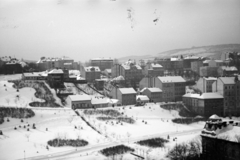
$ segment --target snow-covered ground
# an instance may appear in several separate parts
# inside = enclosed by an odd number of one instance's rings
[[[0,137],[0,159],[6,160],[11,159],[19,159],[26,157],[38,156],[39,159],[45,159],[41,155],[45,157],[48,156],[66,159],[79,159],[80,155],[82,160],[104,160],[106,157],[98,153],[98,150],[111,146],[122,144],[128,145],[137,148],[141,147],[132,143],[136,141],[156,137],[161,137],[166,138],[168,134],[179,138],[177,142],[190,140],[199,134],[204,125],[204,122],[195,123],[190,125],[173,124],[170,120],[174,118],[180,117],[177,111],[171,111],[165,110],[160,107],[161,103],[149,103],[145,106],[139,107],[132,106],[110,107],[105,109],[115,109],[127,116],[132,118],[137,122],[133,124],[123,123],[123,125],[116,124],[116,121],[113,121],[114,125],[105,122],[96,119],[96,116],[85,116],[85,119],[98,130],[102,132],[102,135],[98,133],[90,127],[78,116],[69,108],[33,108],[28,105],[31,101],[43,101],[35,97],[35,89],[26,87],[26,88],[19,89],[19,93],[12,87],[14,83],[9,83],[7,79],[18,79],[19,75],[9,75],[0,81],[0,106],[25,107],[32,108],[36,115],[32,118],[26,119],[22,123],[19,119],[9,118],[10,122],[7,122],[7,118],[4,118],[5,122],[0,125],[0,130],[2,130],[4,135]],[[74,147],[52,147],[48,150],[46,149],[47,141],[57,137],[63,137],[75,139],[79,137],[89,142],[89,145],[82,147],[78,147],[76,152]],[[165,149],[162,148],[149,150],[149,148],[145,147],[149,152],[149,156],[155,157],[158,156],[163,157],[167,152],[176,142],[171,139],[169,143],[167,143]],[[127,153],[124,157],[130,160],[134,160],[135,157]],[[33,122],[35,123],[37,128],[36,130],[32,129]],[[74,90],[75,88],[70,84],[65,84]],[[147,124],[143,123],[143,120],[148,123]],[[28,123],[31,127],[26,127]],[[26,128],[31,128],[28,132]],[[90,95],[94,97],[99,95]],[[55,93],[55,91],[51,89],[51,91]],[[19,99],[15,96],[19,95]],[[17,126],[17,130],[13,129]],[[109,138],[105,138],[106,134]],[[83,115],[81,110],[80,113]]]

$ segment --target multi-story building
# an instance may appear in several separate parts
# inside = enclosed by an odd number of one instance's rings
[[[196,83],[198,89],[203,93],[209,92],[213,92],[212,88],[212,84],[217,81],[217,78],[213,77],[202,77],[197,81],[197,85]]]
[[[47,79],[50,86],[50,87],[55,88],[64,88],[64,84],[63,86],[64,80],[64,73],[62,69],[54,69],[49,72],[48,73],[48,77]]]
[[[147,63],[144,69],[143,70],[143,75],[148,76],[155,77],[159,76],[163,76],[164,75],[164,71],[163,67],[159,64],[155,63]]]
[[[180,76],[168,76],[164,77],[144,77],[140,82],[140,89],[147,88],[151,88],[156,87],[161,89],[162,91],[162,100],[165,102],[177,101],[181,101],[182,99],[182,97],[185,93],[186,81]]]
[[[111,92],[110,94],[112,98],[117,99],[118,99],[118,105],[132,105],[136,104],[136,96],[137,92],[132,88],[121,88],[115,87]]]
[[[218,74],[223,77],[224,76],[233,76],[237,74],[238,74],[238,69],[234,66],[229,66],[231,67],[227,66],[222,66],[218,68]]]
[[[162,90],[158,88],[144,88],[141,92],[142,96],[143,95],[149,96],[148,97],[151,103],[152,102],[162,102]]]
[[[201,58],[194,56],[186,56],[188,57],[184,57],[183,62],[183,68],[186,70],[191,70],[191,63],[195,61],[197,61]]]
[[[203,77],[219,77],[220,76],[218,72],[218,68],[220,67],[214,67],[206,66],[202,66],[204,67],[200,67],[200,76]]]
[[[191,62],[191,70],[195,73],[199,75],[200,75],[200,67],[204,66],[203,65],[203,61],[199,60],[197,61]]]
[[[224,98],[224,116],[235,115],[235,116],[239,116],[240,114],[240,80],[239,82],[240,77],[236,77],[221,77],[217,79],[217,81],[212,84],[213,92],[217,92],[221,94]]]
[[[135,64],[131,62],[128,62],[124,64],[115,64],[112,68],[112,78],[116,77],[123,76],[125,80],[127,86],[131,86],[132,87],[137,88],[141,79],[143,78],[142,69],[139,65],[135,65]]]
[[[85,78],[87,82],[93,83],[96,79],[100,79],[100,75],[101,71],[100,71],[99,67],[95,66],[90,66],[88,67],[81,67],[81,76]]]
[[[206,123],[204,128],[201,133],[202,143],[202,152],[201,159],[208,160],[239,160],[240,154],[240,145],[239,140],[240,126],[240,122],[238,121],[224,121],[217,116],[213,114],[210,118]]]
[[[98,66],[102,72],[103,71],[106,69],[111,69],[113,65],[113,59],[109,58],[93,58],[95,59],[91,59],[91,66]]]
[[[50,70],[55,68],[64,69],[78,69],[79,71],[79,64],[72,59],[67,57],[57,58],[50,58],[42,57],[41,59],[36,62],[37,66],[40,72],[41,71]]]
[[[165,70],[171,70],[172,68],[171,59],[170,58],[167,58],[163,59],[155,59],[155,62],[161,65],[164,69]]]
[[[218,93],[210,93],[194,94],[188,93],[184,95],[183,96],[183,102],[186,106],[187,107],[194,112],[205,117],[208,117],[214,114],[216,114],[220,116],[223,116],[223,96]]]

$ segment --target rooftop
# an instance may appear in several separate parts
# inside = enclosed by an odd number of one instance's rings
[[[238,69],[234,66],[229,66],[231,67],[227,66],[221,66],[222,69],[228,71],[238,71]]]
[[[240,131],[240,122],[238,121],[221,121],[223,120],[219,117],[217,116],[214,118],[208,120],[210,121],[207,121],[205,126],[203,130],[202,131],[201,135],[204,136],[211,138],[223,139],[223,140],[235,142],[240,143],[237,137],[235,136],[239,135]]]
[[[48,74],[63,74],[64,73],[62,69],[55,69],[51,70]]]
[[[219,79],[225,84],[235,84],[234,78],[235,79],[234,77],[220,77]]]
[[[164,83],[168,82],[166,83],[173,82],[173,83],[180,82],[187,82],[180,76],[172,76],[160,77],[159,75],[158,79],[163,83]]]
[[[123,94],[136,94],[136,91],[132,88],[119,88],[120,92]]]
[[[69,97],[71,100],[72,101],[90,101],[91,99],[91,97],[85,94],[81,95],[69,95]]]
[[[109,73],[111,73],[111,69],[104,69]]]
[[[199,94],[194,94],[188,93],[182,96],[185,97],[193,98],[202,99],[223,99],[223,96],[218,93],[202,93],[201,95]]]
[[[162,65],[161,65],[157,63],[153,63],[150,65],[154,68],[162,68]]]
[[[129,70],[131,67],[131,65],[136,67],[136,69],[141,70],[142,69],[139,65],[129,64],[122,64],[122,66],[125,70]]]
[[[163,91],[159,88],[146,88],[151,92],[161,92]]]
[[[97,66],[91,66],[87,67],[84,67],[84,68],[86,72],[90,72],[95,71],[96,72],[100,72],[100,68]]]
[[[149,98],[147,96],[143,95],[137,95],[136,98],[136,100],[147,101],[149,101]]]

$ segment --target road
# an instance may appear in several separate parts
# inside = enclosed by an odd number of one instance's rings
[[[78,148],[77,150],[75,149],[69,151],[56,153],[39,156],[25,158],[25,159],[26,160],[42,160],[49,159],[53,160],[60,159],[66,157],[67,160],[67,156],[74,155],[78,155],[88,152],[99,150],[113,146],[114,146],[130,142],[131,143],[133,143],[137,141],[151,138],[168,136],[169,135],[171,137],[176,136],[189,135],[187,134],[197,133],[201,131],[203,129],[193,129],[195,130],[190,130],[179,132],[167,132],[156,134],[148,135],[144,136],[134,137],[122,139],[119,141],[115,141],[103,143],[98,144],[94,145],[90,145],[80,149]],[[24,160],[24,159],[18,159],[20,160]]]

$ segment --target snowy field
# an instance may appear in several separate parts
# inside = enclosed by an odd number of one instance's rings
[[[101,133],[101,135],[86,124],[75,112],[68,108],[33,108],[28,105],[31,101],[44,101],[35,97],[35,89],[27,87],[20,89],[18,93],[13,87],[13,83],[9,83],[7,79],[19,79],[21,75],[10,75],[6,76],[1,76],[0,86],[0,106],[11,107],[22,107],[32,108],[35,114],[33,118],[23,119],[24,123],[19,119],[6,117],[4,118],[5,122],[0,125],[0,130],[2,130],[4,135],[0,137],[0,160],[17,159],[23,159],[25,157],[38,157],[35,159],[46,159],[46,157],[51,156],[51,159],[70,159],[74,160],[80,157],[84,160],[103,160],[107,158],[98,152],[101,149],[116,145],[124,144],[135,148],[137,153],[143,150],[148,151],[150,157],[163,157],[177,142],[172,141],[172,137],[178,137],[177,143],[184,141],[190,140],[199,134],[204,125],[204,122],[195,123],[190,125],[173,124],[171,120],[174,118],[180,117],[177,111],[170,111],[160,108],[161,103],[148,103],[146,106],[138,107],[131,106],[111,107],[105,109],[114,109],[135,120],[135,124],[123,123],[124,125],[116,124],[116,121],[109,121],[106,125],[106,121],[97,120],[95,115],[93,116],[84,115],[82,110],[79,110],[80,115],[84,116],[87,121]],[[80,138],[88,141],[90,143],[86,146],[77,148],[72,147],[50,147],[47,151],[47,141],[58,137],[72,139]],[[167,138],[167,135],[170,135],[170,142],[166,144],[166,148],[151,149],[134,144],[135,141],[151,138],[160,137]],[[134,160],[136,158],[130,154],[125,154],[124,159]],[[37,129],[31,129],[34,122]],[[20,98],[16,100],[18,94]],[[26,131],[28,127],[31,131]],[[7,118],[11,121],[7,122]],[[17,130],[13,129],[17,126]],[[54,90],[50,90],[54,93]]]

